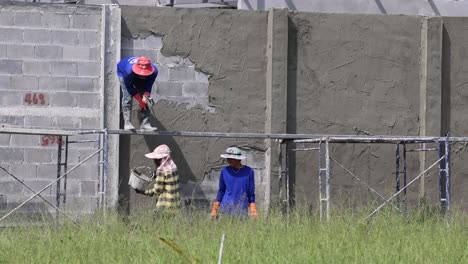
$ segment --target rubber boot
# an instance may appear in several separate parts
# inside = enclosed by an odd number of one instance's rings
[[[124,130],[135,130],[135,127],[132,125],[130,117],[131,117],[131,111],[123,111],[124,126]]]
[[[151,126],[150,121],[149,123],[150,111],[148,110],[144,110],[142,111],[141,112],[141,121],[140,128],[141,130],[152,131],[156,131],[157,129],[157,127],[155,127]]]

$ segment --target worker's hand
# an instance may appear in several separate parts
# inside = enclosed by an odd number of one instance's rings
[[[254,203],[249,203],[249,206],[251,219],[256,220],[257,218],[257,213],[256,204]]]
[[[213,202],[211,214],[211,219],[218,219],[218,213],[220,205],[220,202],[218,201],[214,201],[216,202]]]
[[[136,95],[135,93],[135,97],[134,95],[135,99],[139,102],[140,111],[143,110],[145,110],[147,107],[146,102],[143,101],[144,100],[146,101],[146,99],[143,99],[141,95],[138,92]]]

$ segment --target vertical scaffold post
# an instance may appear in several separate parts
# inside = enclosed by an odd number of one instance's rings
[[[289,153],[289,141],[286,141],[285,149],[286,155],[285,153],[286,159],[286,165],[285,163],[286,169],[285,181],[286,183],[286,201],[287,217],[289,220],[290,212],[290,202],[291,204],[290,197],[290,171],[289,164],[290,166]]]
[[[107,197],[108,177],[108,130],[106,127],[104,131],[104,135],[103,158],[103,168],[104,188],[103,196],[104,202],[104,211],[106,214],[107,210]]]
[[[407,155],[406,143],[403,143],[403,184],[405,189],[403,191],[403,213],[406,217],[407,215],[407,187],[406,189],[407,181],[407,160],[406,153]]]
[[[450,221],[450,145],[449,136],[447,133],[447,136],[445,140],[445,156],[446,154],[445,163],[445,173],[446,179],[445,184],[445,188],[446,196],[445,194],[446,200],[446,214],[448,224]]]
[[[326,211],[327,221],[330,221],[330,163],[329,144],[329,138],[327,138],[326,143]]]
[[[277,203],[281,206],[283,204],[282,191],[283,193],[282,187],[283,189],[282,183],[283,179],[282,162],[282,148],[283,144],[282,140],[279,140],[278,144],[278,148],[277,153],[278,151],[278,178],[279,196],[279,203]]]
[[[441,161],[439,163],[439,172],[438,170],[439,178],[439,207],[440,213],[445,214],[446,212],[446,207],[445,209],[446,201],[445,197],[446,195],[445,188],[446,176],[445,178],[446,173],[445,168],[446,164],[445,160],[446,160],[446,156],[445,159]],[[439,159],[443,157],[444,156],[445,148],[443,145],[444,144],[442,141],[438,141],[438,153]]]
[[[395,177],[395,189],[396,193],[399,192],[400,188],[400,177],[399,172],[400,174],[400,142],[396,143],[395,156],[396,154],[396,161],[395,166],[396,164]],[[397,195],[396,200],[396,205],[400,210],[400,205],[399,200]]]
[[[57,178],[61,178],[62,155],[62,147],[60,143],[62,140],[62,136],[58,136],[57,159]],[[61,181],[60,179],[57,181],[56,194],[56,205],[59,209],[60,208],[61,188]],[[59,213],[57,210],[57,218],[59,214]]]
[[[102,167],[101,156],[102,158],[103,154],[101,151],[97,156],[97,166],[96,164],[97,171],[97,175],[98,189],[97,187],[98,193],[98,197],[97,206],[102,209],[103,204],[103,200],[102,196],[103,192],[103,177],[101,174]],[[103,141],[104,140],[100,138],[104,136],[103,135],[102,133],[98,133],[97,136],[97,145],[98,149],[102,149]]]
[[[65,136],[65,159],[63,163],[63,171],[66,172],[67,172],[68,168],[67,163],[68,165],[68,152],[69,136]],[[67,182],[67,176],[66,176],[62,179],[64,180],[63,187],[63,195],[62,193],[63,199],[63,203],[65,206],[66,200]],[[63,143],[60,139],[58,143],[59,145],[63,145]]]
[[[322,221],[323,213],[323,206],[322,183],[322,170],[323,172],[322,165],[322,144],[321,140],[318,144],[318,166],[319,170],[318,174],[319,188],[319,211],[320,221]]]

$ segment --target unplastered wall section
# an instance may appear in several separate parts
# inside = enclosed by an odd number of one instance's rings
[[[0,125],[5,126],[80,129],[97,129],[103,127],[103,122],[102,47],[103,39],[102,26],[103,8],[99,6],[86,6],[20,4],[2,3],[0,7]],[[0,134],[0,165],[35,189],[41,189],[57,177],[57,148],[61,142],[57,136],[42,135]],[[93,158],[69,174],[67,181],[67,205],[79,211],[90,212],[96,204],[97,192],[97,158]],[[7,174],[2,172],[0,179],[0,194],[6,197],[6,204],[9,209],[22,201],[31,193]],[[98,146],[95,142],[70,144],[68,156],[68,169],[77,164],[90,155]],[[56,186],[55,183],[42,194],[55,203]],[[71,137],[70,141],[98,139],[93,136]],[[32,201],[40,205],[45,204],[40,200],[36,199]]]

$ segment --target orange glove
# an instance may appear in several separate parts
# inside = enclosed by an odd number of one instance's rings
[[[257,219],[257,213],[256,204],[254,203],[249,203],[250,213],[252,219]]]
[[[220,206],[220,202],[216,201],[214,203],[213,201],[211,216],[212,219],[217,219],[218,217],[218,211]]]
[[[147,103],[143,102],[142,96],[138,93],[136,94],[134,95],[136,96],[134,96],[137,101],[139,102],[140,110],[142,110],[146,109],[146,104]]]

